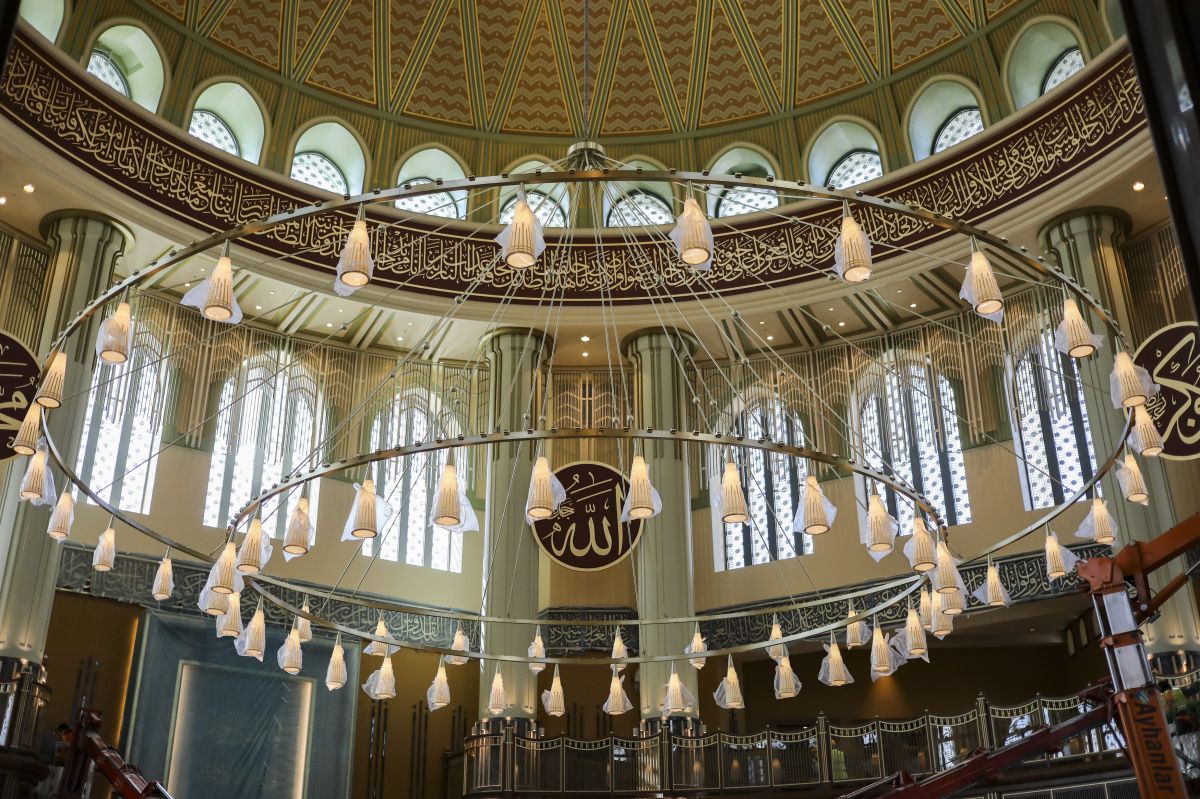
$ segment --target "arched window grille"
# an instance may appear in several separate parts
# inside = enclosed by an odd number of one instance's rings
[[[731,187],[722,191],[716,203],[715,212],[716,217],[721,218],[734,216],[772,209],[780,205],[779,195],[771,188]]]
[[[1084,67],[1084,60],[1080,48],[1072,47],[1063,52],[1054,62],[1043,79],[1041,93],[1045,94],[1062,83]]]
[[[956,110],[949,115],[939,128],[935,136],[932,152],[936,153],[944,150],[981,132],[984,128],[981,112],[978,107],[968,106]]]
[[[135,324],[134,342],[128,361],[120,365],[98,364],[93,373],[82,430],[77,472],[106,501],[117,505],[121,510],[149,514],[163,424],[163,398],[168,392],[168,374],[162,343],[142,325]]]
[[[929,499],[949,525],[964,524],[971,520],[964,461],[958,422],[957,401],[952,383],[942,374],[933,375],[927,367],[914,363],[887,369],[861,403],[860,424],[863,458],[870,466],[905,482]],[[914,504],[889,487],[880,485],[879,490],[891,514],[898,520],[902,534],[911,531],[915,510]]]
[[[395,207],[411,212],[446,218],[457,219],[463,218],[460,202],[456,200],[450,192],[437,192],[429,194],[401,198],[395,201]],[[411,185],[424,185],[435,183],[433,179],[426,177],[407,178],[401,183]]]
[[[879,153],[869,150],[859,149],[849,151],[839,159],[831,169],[826,178],[826,185],[830,185],[837,189],[847,188],[874,179],[883,175],[882,162]]]
[[[193,113],[189,126],[189,133],[194,136],[224,151],[240,157],[240,148],[236,137],[226,122],[219,116],[213,112],[197,108]]]
[[[110,54],[100,49],[93,49],[88,60],[87,71],[126,97],[132,96],[124,70]]]
[[[335,193],[344,195],[349,193],[349,184],[344,174],[334,162],[323,154],[313,151],[304,151],[296,154],[293,159],[290,174],[293,179]]]
[[[1036,509],[1061,504],[1095,474],[1096,464],[1087,412],[1079,381],[1079,374],[1073,359],[1054,348],[1052,325],[1047,324],[1035,344],[1015,365],[1015,401],[1022,456],[1019,460],[1024,476],[1030,509]]]
[[[446,462],[446,451],[419,453],[378,462],[375,469],[376,492],[394,509],[392,517],[378,538],[363,542],[363,555],[373,555],[375,545],[380,546],[379,558],[390,561],[401,561],[409,565],[422,566],[458,573],[462,571],[463,534],[430,524],[429,517],[441,472]],[[410,397],[399,397],[373,419],[370,435],[371,450],[428,440],[430,434],[438,434],[430,414],[420,402]]]
[[[560,203],[543,192],[529,189],[526,193],[526,200],[536,216],[544,227],[566,227],[567,219],[565,211]],[[508,224],[513,220],[515,206],[518,198],[515,194],[505,202],[499,217],[499,224]]]
[[[315,381],[307,371],[297,367],[283,367],[284,353],[274,352],[252,357],[236,375],[225,381],[218,395],[214,441],[205,502],[204,523],[217,528],[228,523],[230,512],[240,507],[250,498],[288,475],[312,465],[310,455],[320,436],[319,407]],[[287,517],[301,496],[299,490],[286,494],[286,506],[280,507],[277,497],[265,503],[262,510],[264,529],[277,538],[286,531]],[[311,481],[308,485],[311,518],[316,518],[318,481]]]
[[[751,448],[733,449],[731,454],[739,468],[750,517],[747,523],[724,525],[725,565],[729,570],[812,552],[811,538],[803,533],[793,533],[792,526],[804,482],[808,474],[807,460]],[[798,414],[791,413],[780,399],[771,397],[757,402],[745,411],[735,425],[738,433],[749,438],[765,438],[795,445],[804,443],[803,423]],[[715,466],[712,472],[719,479],[725,468],[723,463]]]
[[[653,226],[670,224],[675,221],[670,205],[660,197],[647,191],[633,190],[624,194],[612,205],[605,223],[608,227]]]

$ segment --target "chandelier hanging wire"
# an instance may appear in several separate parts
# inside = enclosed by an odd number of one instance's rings
[[[1069,341],[1070,355],[1085,357],[1094,351],[1101,337],[1089,332],[1079,304],[1106,325],[1119,354],[1125,355],[1123,340],[1111,314],[1069,279],[1005,240],[957,220],[860,192],[841,191],[771,178],[744,178],[742,175],[715,175],[634,168],[589,149],[582,158],[548,165],[556,168],[518,175],[465,179],[381,189],[355,197],[343,197],[243,225],[170,252],[132,274],[93,300],[56,339],[38,397],[45,395],[47,402],[38,402],[41,419],[26,421],[37,428],[26,431],[22,424],[21,438],[37,442],[36,432],[44,432],[48,454],[71,482],[119,522],[199,561],[213,562],[216,554],[235,541],[238,530],[267,522],[271,515],[286,507],[285,500],[294,492],[304,492],[307,482],[341,472],[369,474],[372,465],[399,456],[410,470],[413,459],[406,457],[421,452],[436,456],[422,458],[421,471],[431,468],[443,453],[502,442],[516,443],[518,454],[527,441],[537,462],[544,458],[547,442],[569,438],[611,439],[617,445],[619,467],[626,468],[641,458],[639,452],[645,441],[698,442],[719,455],[731,447],[756,449],[767,455],[802,458],[861,474],[868,486],[868,497],[880,483],[907,500],[918,509],[920,523],[930,522],[940,549],[949,546],[943,522],[932,503],[895,476],[896,471],[882,452],[869,452],[874,447],[863,439],[851,445],[852,456],[842,457],[818,451],[803,430],[800,447],[768,440],[750,440],[733,429],[734,414],[728,414],[729,427],[721,430],[714,394],[703,380],[683,380],[696,422],[707,419],[707,430],[667,431],[635,428],[624,368],[611,362],[619,336],[612,291],[607,274],[601,269],[601,318],[611,387],[620,383],[619,405],[626,423],[623,429],[566,431],[548,429],[545,415],[554,366],[544,351],[547,342],[556,338],[567,293],[565,265],[560,275],[557,265],[561,262],[560,251],[569,250],[577,229],[571,225],[535,259],[543,278],[538,306],[546,306],[543,330],[549,331],[555,310],[554,335],[543,334],[538,341],[538,364],[547,356],[547,377],[540,406],[535,403],[537,387],[525,398],[525,430],[470,435],[450,429],[454,408],[444,406],[434,418],[434,440],[365,453],[335,463],[321,463],[322,455],[347,437],[356,414],[401,373],[401,369],[428,350],[431,341],[456,318],[464,304],[501,263],[500,253],[484,265],[442,314],[431,322],[413,346],[397,362],[389,375],[313,446],[309,454],[276,485],[254,497],[232,515],[223,541],[208,553],[181,544],[122,513],[102,496],[121,476],[109,481],[108,485],[95,489],[87,485],[63,461],[43,422],[45,413],[84,392],[63,397],[64,352],[68,338],[82,328],[87,319],[120,299],[115,313],[102,324],[97,349],[105,361],[125,362],[137,322],[132,316],[128,296],[143,280],[215,247],[224,247],[218,266],[203,293],[203,302],[197,303],[206,317],[220,322],[238,321],[231,318],[242,313],[236,304],[237,275],[232,273],[228,244],[276,226],[311,216],[352,210],[355,213],[350,245],[356,248],[355,263],[366,263],[370,258],[370,234],[364,242],[360,227],[409,227],[414,217],[406,214],[399,221],[368,220],[364,212],[367,205],[431,193],[444,193],[454,203],[453,193],[494,189],[494,195],[478,206],[481,210],[500,203],[500,188],[515,187],[519,193],[524,185],[554,185],[573,214],[580,204],[570,200],[571,188],[585,186],[595,209],[629,196],[618,186],[635,182],[661,182],[682,188],[686,201],[683,213],[700,208],[693,195],[709,198],[721,190],[723,199],[744,206],[747,210],[812,227],[838,238],[841,276],[846,282],[865,282],[870,279],[871,247],[925,256],[963,269],[963,298],[986,318],[1004,312],[1004,301],[995,276],[1014,281],[1046,284],[1022,275],[996,270],[984,249],[1004,255],[1004,261],[1049,278],[1064,291],[1064,329]],[[338,593],[354,559],[347,563],[337,581],[328,589],[319,610],[323,611],[336,593],[338,600],[375,607],[382,611],[438,616],[450,620],[533,626],[697,624],[748,615],[768,617],[768,615],[847,601],[871,595],[887,596],[887,599],[817,628],[704,652],[710,657],[781,647],[786,658],[786,645],[803,640],[821,640],[827,633],[861,623],[894,606],[902,606],[930,579],[918,574],[851,591],[829,592],[831,597],[817,589],[817,599],[799,602],[777,559],[772,560],[789,603],[748,613],[706,614],[679,618],[622,621],[516,619],[501,615],[441,612],[404,604],[366,601],[357,597],[371,566],[383,550],[382,545],[398,521],[398,514],[384,521],[373,539],[373,552],[353,591]],[[703,267],[713,257],[712,232],[706,214],[698,233],[683,232],[678,238],[648,224],[639,228],[640,237],[629,226],[617,228],[626,251],[622,254],[644,273],[640,275],[649,305],[669,343],[672,357],[683,373],[698,373],[701,365],[687,348],[678,347],[674,331],[689,333],[709,363],[719,362],[694,326],[698,311],[716,325],[719,321],[710,304],[720,307],[723,315],[751,340],[756,340],[773,365],[803,384],[805,379],[745,320],[700,268],[691,270],[683,299],[690,303],[685,311],[661,274],[655,274],[653,261],[648,257],[648,248],[662,248],[665,252],[684,254],[685,242],[708,242],[707,258],[685,256],[685,260]],[[544,664],[594,663],[594,658],[546,657],[543,649],[530,648],[530,656],[469,651],[470,643],[456,639],[452,649],[415,643],[345,627],[304,606],[296,607],[274,593],[275,589],[288,589],[305,596],[310,592],[294,588],[289,582],[260,570],[270,557],[264,557],[256,570],[252,551],[244,562],[245,582],[264,599],[288,612],[288,618],[304,619],[342,634],[354,635],[385,647],[405,646],[451,657]],[[931,226],[970,237],[970,264],[965,267],[955,261],[884,241],[869,241],[855,216],[852,207],[870,212],[898,212]],[[728,190],[773,191],[782,199],[835,201],[843,206],[839,232],[774,209],[762,209],[748,204]],[[1113,452],[1074,495],[1049,510],[1039,520],[972,556],[968,562],[987,557],[1044,526],[1078,499],[1091,493],[1097,480],[1111,468],[1123,449],[1124,435]],[[1152,392],[1138,374],[1132,378],[1123,358],[1118,358],[1121,375],[1114,374],[1114,395],[1128,411],[1126,435],[1139,409],[1137,400]],[[410,283],[412,277],[384,290],[374,289],[377,298],[339,328],[338,333],[374,311]],[[497,330],[512,305],[518,284],[514,280],[493,308],[488,329]],[[953,330],[944,321],[904,308],[869,285],[865,290],[878,301],[933,325]],[[776,295],[820,325],[810,311],[760,275],[750,272],[763,290]],[[692,653],[613,658],[612,664],[676,661]],[[898,380],[908,391],[927,393],[889,363],[882,363],[883,370]],[[724,370],[717,370],[741,410],[752,407]],[[197,427],[244,400],[257,386],[250,387],[204,418]],[[185,347],[206,346],[233,329],[232,323]],[[304,252],[316,252],[325,245],[318,244],[256,263],[282,262]],[[807,385],[826,411],[850,429],[849,421]],[[769,534],[751,517],[741,523],[748,523],[752,534],[764,545]],[[775,507],[767,506],[770,528],[788,529],[793,520],[774,518]],[[424,226],[415,228],[432,235],[461,223],[449,219],[432,229]],[[856,342],[832,328],[833,336],[845,345],[869,356]],[[361,285],[370,283],[371,269],[358,268],[352,282]],[[129,366],[125,373],[108,377],[105,382],[122,379],[127,373],[152,366],[156,361]],[[1133,473],[1140,479],[1136,461],[1126,454],[1122,464],[1126,474]],[[298,301],[297,297],[248,319],[256,321]],[[739,486],[765,492],[760,475],[748,473],[749,486]],[[759,383],[767,384],[749,359],[743,359],[741,364]],[[496,546],[486,556],[485,581],[490,579]],[[196,428],[183,433],[158,449],[150,458],[179,442]],[[390,503],[397,488],[409,481],[396,479],[384,499]],[[483,362],[483,336],[472,366],[477,370]],[[445,259],[468,239],[462,237],[439,257]],[[988,440],[1020,458],[1011,447],[985,433]],[[869,503],[855,490],[854,501],[867,513]],[[327,342],[337,334],[331,332],[312,345],[308,352]],[[650,222],[643,208],[631,202],[632,211]],[[883,464],[883,471],[874,469],[867,460],[873,456]],[[595,239],[603,263],[605,236]],[[838,267],[812,267],[830,274],[839,274]],[[550,490],[550,506],[543,500],[539,508],[554,508],[554,491]],[[510,605],[514,583],[509,583],[505,605]],[[553,191],[544,196],[560,208]],[[752,236],[752,232],[735,229],[733,235]],[[58,528],[69,527],[62,522],[66,512],[59,514]],[[858,281],[845,276],[851,266]],[[534,408],[542,409],[534,426]],[[808,574],[802,557],[796,563]],[[286,363],[274,372],[276,376],[289,366]],[[506,503],[516,487],[509,485]],[[1069,378],[1084,384],[1078,375]],[[534,337],[526,337],[525,349]],[[1153,446],[1140,448],[1148,454]],[[966,597],[954,597],[965,604]]]

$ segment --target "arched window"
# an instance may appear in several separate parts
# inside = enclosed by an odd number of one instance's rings
[[[88,71],[119,92],[151,111],[156,111],[165,87],[165,70],[164,63],[157,46],[147,33],[139,27],[123,24],[107,28],[99,35],[88,57]]]
[[[1080,489],[1095,473],[1096,465],[1088,416],[1075,361],[1054,347],[1052,323],[1046,322],[1034,348],[1024,353],[1015,365],[1015,399],[1021,454],[1020,460],[1030,509],[1044,508],[1060,504]]]
[[[878,377],[875,388],[862,399],[859,419],[863,458],[869,465],[912,486],[931,501],[950,526],[970,522],[970,509],[957,411],[957,401],[952,384],[944,375],[933,375],[927,366],[910,362],[888,368]],[[915,506],[888,486],[875,486],[884,498],[889,511],[898,521],[902,532],[911,531]]]
[[[364,152],[357,138],[342,124],[330,121],[315,124],[307,128],[299,137],[296,143],[289,174],[294,179],[337,194],[353,194],[361,191],[366,172],[366,162]]]
[[[125,511],[149,514],[163,424],[163,397],[167,396],[169,374],[160,340],[143,325],[135,322],[133,346],[127,361],[119,365],[98,364],[93,373],[82,430],[77,472],[106,501]]]
[[[826,185],[830,185],[837,189],[842,189],[863,183],[883,175],[882,161],[878,153],[870,150],[852,150],[844,155],[832,168],[826,178]]]
[[[777,192],[771,189],[750,187],[732,187],[721,191],[716,203],[715,216],[720,218],[733,216],[777,208],[780,203]]]
[[[189,133],[215,147],[236,156],[240,156],[240,148],[237,140],[229,126],[223,119],[213,112],[198,109],[194,111],[189,126]]]
[[[21,0],[19,7],[19,15],[28,22],[31,26],[52,43],[56,41],[65,15],[65,0]]]
[[[933,147],[933,153],[940,152],[983,131],[984,127],[980,110],[976,107],[965,107],[955,111],[945,120],[935,136]]]
[[[90,54],[87,71],[118,92],[126,97],[130,96],[130,89],[123,69],[117,62],[113,56],[101,49],[94,49]]]
[[[272,352],[253,356],[244,363],[238,373],[225,381],[219,392],[213,449],[205,502],[204,525],[218,527],[227,523],[231,512],[264,489],[301,469],[310,467],[320,431],[316,383],[306,369],[287,364],[284,353]],[[287,507],[280,508],[277,498],[263,505],[262,513],[264,528],[272,535],[279,538],[286,529],[287,517],[300,498],[298,490],[287,494]],[[315,519],[318,481],[309,482],[310,515]]]
[[[376,491],[393,509],[394,513],[378,539],[364,541],[362,554],[372,556],[376,544],[380,545],[379,558],[458,573],[462,571],[463,534],[430,524],[429,517],[440,476],[446,460],[445,451],[434,453],[420,453],[378,462],[375,471]],[[426,440],[437,433],[429,413],[420,403],[409,397],[399,397],[373,419],[370,436],[371,450]]]
[[[676,220],[668,202],[658,196],[647,191],[635,190],[624,194],[611,206],[605,224],[610,227],[645,226],[654,226],[671,224]]]
[[[297,153],[293,159],[290,176],[296,180],[338,194],[349,194],[349,185],[345,176],[333,161],[319,152],[308,151]]]
[[[265,117],[258,102],[245,86],[235,81],[222,81],[210,85],[201,92],[194,103],[189,132],[214,146],[252,162],[259,162],[266,131]]]
[[[1041,93],[1045,94],[1062,83],[1084,67],[1084,62],[1082,51],[1077,47],[1071,47],[1061,54],[1046,73],[1042,83]]]
[[[433,183],[437,179],[460,179],[465,177],[462,167],[450,154],[438,148],[426,148],[414,154],[405,161],[398,174],[397,185],[423,185]],[[446,191],[398,199],[395,203],[396,207],[411,212],[446,218],[465,219],[467,214],[467,191]]]
[[[709,192],[709,211],[714,217],[721,218],[753,213],[778,207],[780,203],[779,196],[773,189],[765,188],[731,187],[722,190]],[[709,168],[711,172],[719,174],[740,174],[750,177],[766,177],[777,172],[763,154],[748,147],[732,147],[717,158]]]
[[[526,193],[526,200],[536,216],[544,227],[564,227],[568,224],[566,212],[560,203],[543,192],[529,189]],[[504,203],[499,218],[500,224],[507,224],[512,221],[518,196],[514,195]]]
[[[805,534],[792,532],[792,525],[808,470],[807,460],[751,448],[734,449],[732,455],[739,468],[750,517],[747,523],[724,525],[725,567],[730,569],[808,554],[812,551],[811,538]],[[804,443],[803,425],[799,416],[790,412],[779,399],[771,397],[756,402],[742,413],[735,426],[738,433],[748,438],[765,438],[795,445]],[[717,463],[712,472],[719,479],[724,467]]]

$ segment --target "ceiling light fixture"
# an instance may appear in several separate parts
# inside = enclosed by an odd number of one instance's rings
[[[1142,192],[1145,188],[1145,183],[1140,180],[1136,180],[1132,185],[1132,189],[1136,192]]]
[[[35,190],[35,186],[31,183],[25,183],[22,188],[25,193],[33,193]]]
[[[586,343],[590,341],[590,336],[586,335],[584,335],[580,337],[580,341],[584,343]]]

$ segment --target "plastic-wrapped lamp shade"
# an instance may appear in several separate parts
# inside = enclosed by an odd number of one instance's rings
[[[435,711],[447,706],[451,702],[450,690],[443,660],[439,659],[437,672],[426,693],[427,706],[430,711]]]
[[[911,547],[911,554],[912,568],[919,573],[925,573],[932,570],[936,567],[936,545],[922,518],[918,516],[914,520],[914,530],[912,538],[906,548]]]
[[[835,258],[834,269],[847,283],[855,284],[867,281],[872,276],[871,246],[868,237],[854,218],[848,212],[843,216],[840,232],[835,242]]]
[[[151,595],[157,601],[166,601],[172,596],[174,587],[173,574],[173,565],[170,557],[164,557],[158,567],[152,585]]]
[[[35,397],[35,402],[39,405],[48,409],[54,409],[60,407],[64,399],[65,375],[67,360],[66,352],[57,351],[52,355],[46,373]]]
[[[1117,479],[1126,500],[1140,504],[1148,504],[1149,496],[1148,490],[1139,466],[1133,453],[1127,451],[1118,466],[1116,471]]]
[[[97,356],[103,361],[110,364],[118,364],[123,363],[128,359],[131,345],[132,331],[131,309],[129,303],[121,302],[114,313],[101,323],[98,335],[97,346]]]
[[[111,570],[115,562],[116,555],[115,530],[109,526],[100,536],[93,554],[93,568],[100,572],[106,572]]]
[[[230,320],[234,314],[234,307],[231,259],[227,256],[221,256],[208,280],[208,290],[203,302],[202,313],[206,318],[214,321],[223,322]]]
[[[66,539],[70,534],[74,519],[74,498],[69,490],[64,490],[59,497],[48,523],[47,534],[52,538],[59,540]]]
[[[292,675],[299,674],[302,669],[302,650],[298,630],[292,629],[277,653],[279,667],[286,673]]]
[[[743,696],[740,686],[740,681],[735,669],[731,654],[727,660],[727,670],[725,676],[714,693],[714,698],[718,706],[725,710],[744,709],[745,705]]]
[[[708,649],[697,622],[692,640],[685,649],[684,653],[690,655],[701,655],[698,657],[693,657],[689,658],[689,662],[694,668],[698,670],[702,669],[705,664],[705,658],[703,655]]]
[[[777,661],[774,684],[776,699],[788,699],[796,696],[802,688],[801,683],[791,666],[790,658],[785,656]]]
[[[222,553],[214,564],[211,573],[213,578],[211,588],[213,592],[226,595],[234,593],[234,587],[236,556],[236,548],[234,543],[231,541],[226,543]]]
[[[908,645],[908,655],[913,656],[921,656],[927,654],[926,630],[922,623],[919,612],[914,608],[909,607],[905,624],[905,632]]]
[[[296,505],[289,515],[283,546],[284,552],[293,555],[304,555],[309,551],[312,523],[309,514],[309,498],[301,496],[297,500]]]
[[[356,493],[352,510],[350,536],[361,539],[374,538],[378,533],[378,528],[376,494],[373,480],[365,479]]]
[[[544,456],[539,456],[535,462],[531,477],[531,485],[526,510],[528,516],[533,519],[544,519],[549,517],[555,512],[555,504],[551,470],[548,459]]]
[[[488,707],[489,712],[495,715],[499,715],[503,714],[508,705],[503,677],[497,666],[494,675],[489,694]]]
[[[382,656],[386,657],[388,654],[388,645],[382,641],[374,640],[370,640],[368,644],[363,648],[363,653],[370,656]],[[381,638],[387,638],[391,636],[381,612],[374,631],[375,636]]]
[[[721,499],[722,521],[726,524],[738,524],[745,523],[749,518],[749,513],[741,482],[740,472],[734,463],[727,462],[722,478]]]
[[[218,638],[239,638],[243,631],[239,594],[230,594],[226,600],[226,610],[216,620]]]
[[[37,452],[38,444],[41,434],[41,408],[36,404],[31,404],[27,409],[16,435],[12,441],[11,448],[16,454],[24,456],[32,456]]]
[[[256,574],[260,572],[262,567],[262,557],[264,532],[260,518],[256,516],[252,519],[239,550],[236,567],[238,571],[244,574]]]
[[[656,514],[653,501],[653,490],[648,471],[648,465],[640,454],[633,458],[630,474],[630,492],[629,517],[634,518],[648,518]]]
[[[986,317],[990,317],[1004,310],[1004,301],[990,263],[985,254],[978,250],[972,253],[959,296],[971,303],[977,314]]]
[[[1153,385],[1146,370],[1136,365],[1127,351],[1118,351],[1114,357],[1114,364],[1110,379],[1110,386],[1114,408],[1128,408],[1144,405],[1153,389]]]
[[[960,591],[960,579],[957,565],[945,542],[941,541],[936,546],[937,567],[933,576],[933,590],[938,593],[950,593]]]
[[[687,197],[683,211],[678,218],[671,235],[676,244],[677,251],[682,261],[690,266],[703,266],[711,260],[713,249],[713,237],[709,221],[694,198]]]
[[[312,630],[311,621],[306,617],[302,615],[297,615],[294,620],[293,627],[298,634],[301,643],[306,643],[312,640]],[[311,613],[308,601],[305,601],[302,606],[302,613]]]
[[[500,241],[504,258],[507,265],[517,269],[527,269],[534,265],[544,245],[540,223],[523,194],[518,197],[513,209],[513,218],[501,236],[506,238]]]
[[[1074,358],[1083,358],[1088,357],[1095,353],[1101,339],[1093,334],[1086,322],[1074,298],[1064,297],[1063,318],[1055,334],[1055,343],[1059,350]]]
[[[344,686],[347,680],[347,669],[344,658],[344,649],[339,635],[333,647],[326,675],[326,686],[329,691],[339,690]]]
[[[459,499],[459,490],[456,470],[453,464],[447,463],[444,467],[437,488],[433,517],[434,524],[446,527],[454,527],[460,523],[462,515]]]
[[[546,656],[544,643],[540,633],[540,627],[536,628],[534,637],[527,650],[528,657],[533,658],[543,658]],[[541,662],[529,662],[528,667],[531,672],[535,674],[539,673],[545,669],[546,664]]]
[[[826,533],[831,529],[835,513],[831,512],[832,504],[828,502],[815,476],[810,475],[806,478],[803,497],[803,521],[802,532],[811,535],[818,535]]]
[[[469,640],[462,627],[461,623],[458,623],[452,644],[451,649],[457,652],[465,652],[469,650],[470,644]],[[443,659],[447,665],[462,665],[468,662],[469,658],[458,655],[446,655]]]
[[[558,666],[556,663],[554,670],[551,688],[542,692],[542,704],[547,714],[554,717],[560,717],[565,714],[565,697],[560,678]]]
[[[338,262],[336,281],[353,290],[366,285],[372,277],[374,265],[370,250],[370,239],[365,220],[356,220],[350,232]]]
[[[21,499],[35,501],[44,499],[46,495],[47,478],[46,471],[46,452],[39,449],[30,456],[26,469],[19,488],[19,495]]]
[[[1131,438],[1139,454],[1145,457],[1155,457],[1162,453],[1164,447],[1161,435],[1146,409],[1145,405],[1138,405],[1133,408],[1134,418],[1134,426],[1131,434]]]

